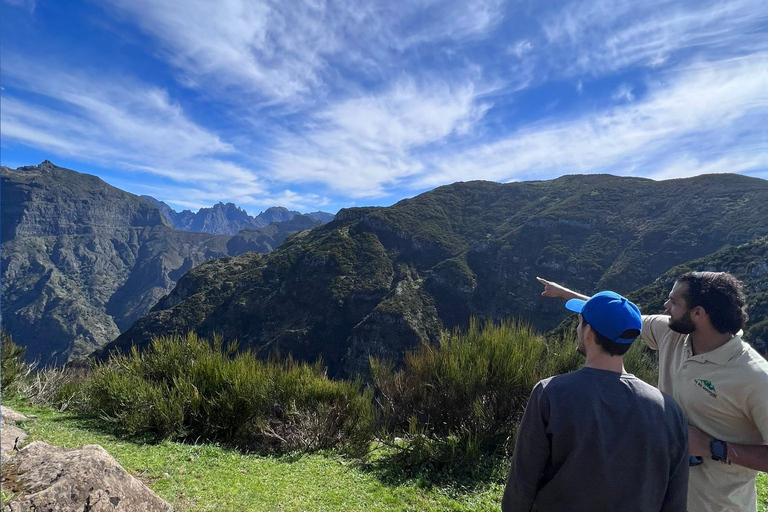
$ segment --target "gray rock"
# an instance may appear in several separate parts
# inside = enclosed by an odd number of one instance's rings
[[[104,449],[97,445],[89,445],[76,449],[70,449],[52,446],[40,441],[35,441],[23,449],[15,456],[7,461],[2,468],[2,483],[4,489],[14,494],[14,498],[4,504],[3,512],[49,511],[54,512],[84,511],[97,512],[160,512],[172,511],[172,507],[135,478],[128,474]]]
[[[0,464],[4,465],[7,461],[14,453],[14,449],[18,444],[22,444],[27,437],[27,433],[18,427],[14,425],[7,424],[3,422],[0,426]]]
[[[26,421],[30,418],[12,409],[5,406],[0,406],[0,463],[4,464],[8,458],[14,454],[14,448],[23,443],[27,436],[26,432],[16,426],[16,423]]]
[[[2,423],[5,424],[14,425],[20,422],[28,421],[29,419],[27,416],[6,406],[0,406],[0,416],[2,419]]]

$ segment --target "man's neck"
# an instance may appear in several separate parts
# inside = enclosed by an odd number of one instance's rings
[[[698,329],[690,334],[691,346],[694,355],[700,354],[712,351],[720,347],[733,338],[733,335],[729,333],[723,334],[713,329]]]
[[[605,370],[606,370],[622,374],[627,373],[623,364],[623,356],[612,356],[606,353],[592,353],[587,355],[584,367]]]

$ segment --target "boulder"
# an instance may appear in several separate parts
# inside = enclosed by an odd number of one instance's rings
[[[5,463],[8,457],[12,455],[15,447],[23,442],[27,437],[27,433],[15,425],[19,422],[27,421],[29,418],[22,414],[14,410],[4,406],[0,406],[0,463]]]
[[[34,441],[4,463],[1,471],[3,489],[15,496],[3,506],[3,512],[43,511],[56,512],[82,511],[97,512],[171,512],[173,508],[138,480],[129,474],[99,445],[88,445],[75,449],[52,446],[40,441]]]
[[[3,424],[9,424],[14,425],[20,422],[28,421],[30,418],[6,406],[0,406],[0,419]]]

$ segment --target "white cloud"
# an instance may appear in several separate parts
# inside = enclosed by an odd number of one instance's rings
[[[521,58],[533,50],[533,46],[530,40],[521,40],[516,43],[509,49],[510,53],[514,55],[518,58]]]
[[[29,61],[23,62],[8,56],[3,61],[4,80],[14,91],[5,91],[2,97],[2,136],[5,141],[14,141],[59,155],[97,163],[108,168],[113,167],[151,173],[181,182],[202,182],[221,189],[221,182],[242,193],[262,192],[263,188],[251,171],[222,157],[236,154],[234,147],[187,117],[179,105],[171,100],[165,91],[131,80],[105,80],[89,75],[61,71],[52,66],[41,67]],[[43,102],[29,99],[28,92],[48,98]],[[27,90],[27,95],[18,95],[17,89]]]
[[[694,161],[701,172],[724,172],[731,163],[730,172],[749,169],[753,165],[768,166],[768,150],[764,137],[764,123],[768,105],[768,54],[751,57],[694,66],[677,76],[670,77],[668,85],[654,84],[643,100],[572,120],[524,128],[497,141],[454,154],[443,155],[421,163],[426,170],[412,185],[416,188],[426,188],[459,180],[486,179],[501,181],[546,177],[568,173],[610,172],[616,174],[652,174],[662,167],[664,177],[679,172],[689,175]]]
[[[351,4],[319,1],[223,0],[216,2],[204,2],[136,0],[108,0],[118,13],[126,16],[159,41],[163,49],[162,56],[182,72],[184,84],[228,90],[233,87],[273,102],[283,102],[301,97],[316,97],[324,91],[326,73],[331,75],[337,87],[344,84],[343,67],[354,67],[355,73],[382,74],[395,65],[393,52],[401,52],[411,46],[448,40],[459,41],[484,35],[503,17],[501,0],[485,0],[477,2],[408,2],[394,6],[373,2]]]
[[[759,169],[768,170],[768,153],[761,155],[747,155],[733,154],[707,161],[693,156],[686,156],[670,161],[661,168],[645,176],[658,180],[688,177],[705,174],[718,173],[739,173]]]
[[[415,151],[433,143],[440,144],[449,137],[466,135],[487,110],[488,105],[476,104],[472,85],[456,88],[430,87],[420,88],[411,83],[399,85],[380,95],[348,100],[332,106],[316,116],[306,132],[285,137],[274,152],[271,164],[274,174],[280,180],[299,183],[320,182],[353,197],[372,197],[386,194],[386,190],[405,178],[424,172],[423,164],[413,155]]]
[[[626,84],[621,84],[613,94],[612,99],[619,101],[632,102],[635,98],[633,93],[633,89],[630,85],[625,83]]]
[[[543,25],[550,52],[548,59],[553,70],[560,73],[601,75],[632,66],[660,66],[683,51],[696,53],[710,60],[714,60],[752,53],[768,49],[768,41],[765,37],[764,28],[768,18],[768,10],[758,8],[751,0],[714,0],[684,4],[671,0],[650,0],[646,2],[637,2],[630,0],[587,0],[568,4],[554,12]]]

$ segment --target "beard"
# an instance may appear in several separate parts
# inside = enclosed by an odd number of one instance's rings
[[[687,311],[680,319],[674,320],[670,317],[668,323],[668,327],[672,330],[678,333],[683,334],[690,334],[695,331],[695,325],[691,318],[690,311]]]

